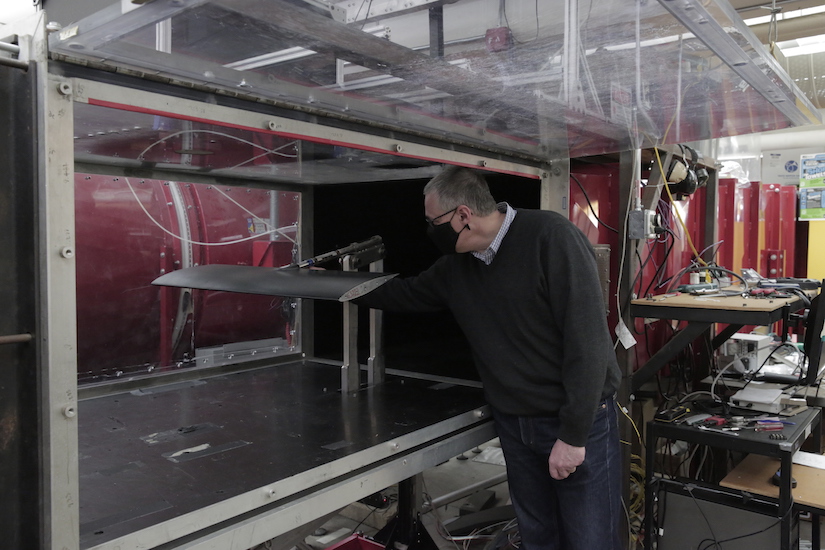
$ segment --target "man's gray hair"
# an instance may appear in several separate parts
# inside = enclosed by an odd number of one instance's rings
[[[467,168],[455,166],[449,166],[427,183],[423,191],[424,195],[434,194],[440,204],[446,211],[461,205],[467,205],[477,216],[487,216],[496,210],[496,203],[483,176],[476,171]]]

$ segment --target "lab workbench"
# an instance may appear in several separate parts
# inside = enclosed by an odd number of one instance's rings
[[[773,439],[770,435],[778,432],[759,432],[746,430],[731,432],[704,430],[692,425],[655,421],[647,422],[646,445],[645,525],[647,533],[654,533],[654,506],[658,483],[655,470],[655,457],[659,439],[679,441],[779,459],[781,471],[792,473],[781,477],[775,516],[780,523],[780,540],[777,547],[783,550],[792,549],[791,534],[792,517],[791,510],[793,500],[791,490],[791,478],[793,474],[792,458],[809,436],[813,435],[815,439],[815,447],[819,448],[820,438],[819,423],[821,419],[821,409],[812,407],[786,419],[787,423],[781,433],[786,439]],[[645,549],[652,549],[652,536],[645,539]]]
[[[825,470],[807,465],[793,464],[793,480],[795,484],[792,488],[793,507],[797,510],[811,513],[812,524],[812,548],[817,550],[821,549],[820,517],[825,511]],[[778,499],[780,490],[772,481],[774,473],[781,468],[779,459],[756,455],[749,455],[720,482],[720,486]]]
[[[350,393],[340,393],[340,366],[314,362],[298,362],[141,389],[82,400],[79,405],[80,534],[83,549],[172,548],[186,540],[187,548],[215,547],[244,550],[419,473],[496,436],[480,387],[390,374],[385,383]]]
[[[631,301],[630,314],[635,317],[687,321],[687,325],[641,367],[633,374],[631,393],[635,393],[652,377],[681,351],[698,337],[707,331],[716,323],[729,324],[713,338],[712,346],[714,350],[745,325],[770,325],[779,321],[787,323],[790,313],[803,307],[803,300],[797,296],[786,298],[755,298],[738,295],[728,296],[695,296],[687,294],[679,294],[638,299]]]

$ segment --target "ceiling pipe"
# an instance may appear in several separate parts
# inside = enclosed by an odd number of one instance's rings
[[[778,33],[778,42],[781,42],[825,33],[825,13],[796,18],[777,21]],[[749,27],[756,36],[763,44],[767,45],[770,25],[766,23]]]

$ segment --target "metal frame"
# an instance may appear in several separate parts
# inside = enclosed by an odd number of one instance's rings
[[[284,80],[277,80],[277,86],[266,76],[247,71],[240,71],[190,57],[179,59],[151,49],[110,43],[112,38],[134,30],[150,22],[158,22],[198,6],[206,0],[164,0],[144,4],[132,12],[121,14],[119,4],[101,11],[63,30],[53,38],[51,46],[54,57],[95,63],[102,54],[109,66],[113,62],[124,72],[144,76],[150,73],[154,78],[159,72],[152,67],[166,67],[171,68],[176,84],[188,80],[188,84],[255,100],[264,99],[282,105],[328,116],[336,116],[365,124],[369,121],[383,125],[387,119],[393,121],[396,128],[417,129],[433,136],[433,130],[441,133],[436,140],[453,133],[467,142],[493,149],[498,148],[503,153],[517,151],[521,154],[536,156],[537,150],[527,143],[492,132],[485,132],[480,137],[478,130],[429,117],[425,127],[421,126],[422,113],[405,109],[363,101],[317,88],[310,89]],[[488,81],[451,64],[362,32],[356,28],[336,25],[334,29],[326,17],[288,4],[280,4],[274,14],[269,8],[254,1],[240,0],[225,4],[229,9],[242,11],[278,28],[301,35],[308,44],[317,41],[330,44],[340,59],[363,63],[364,58],[380,60],[373,68],[385,73],[390,66],[414,66],[424,58],[434,64],[425,74],[407,70],[402,77],[431,86],[436,83],[439,90],[458,93],[471,91],[485,85]],[[510,108],[521,110],[517,102],[509,101]],[[214,0],[215,5],[222,5],[222,0]],[[106,48],[105,54],[97,48]],[[506,94],[502,100],[508,103]]]
[[[277,507],[220,530],[200,536],[177,547],[188,550],[247,550],[255,545],[290,531],[296,527],[296,517],[302,524],[339,509],[356,500],[366,497],[398,482],[412,477],[417,473],[447,460],[469,448],[495,437],[493,426],[489,423],[464,434],[442,441],[438,447],[429,447],[378,465],[370,470],[339,481],[328,487],[323,487],[312,493],[298,497]]]
[[[786,323],[790,312],[798,309],[802,304],[801,298],[795,296],[774,305],[770,304],[771,309],[751,310],[721,309],[711,309],[696,307],[655,306],[644,303],[640,300],[631,304],[629,312],[633,317],[687,321],[686,327],[674,337],[633,374],[631,384],[631,395],[639,391],[644,384],[691,342],[717,323],[729,324],[736,328],[729,327],[713,340],[713,349],[717,349],[730,336],[745,325],[753,325],[768,326],[779,321]]]
[[[565,158],[554,161],[552,165],[547,167],[541,174],[540,205],[540,209],[555,211],[567,217],[569,216],[569,207],[570,163],[569,158]]]
[[[48,74],[43,64],[38,64],[40,87],[38,101],[39,132],[40,140],[39,216],[41,248],[40,282],[44,313],[39,331],[41,350],[39,370],[42,374],[42,451],[45,477],[44,496],[47,512],[46,538],[49,549],[76,548],[79,543],[79,526],[77,409],[76,312],[74,226],[73,107],[73,87],[71,82]]]
[[[137,550],[171,543],[173,548],[214,548],[244,550],[294,529],[440,463],[455,455],[495,437],[489,408],[486,406],[332,462],[313,468],[302,473],[261,487],[202,509],[92,547],[88,550]],[[342,400],[353,399],[346,394],[342,394]]]
[[[357,391],[360,386],[360,366],[358,360],[358,307],[350,302],[344,302],[343,307],[343,336],[344,340],[343,351],[343,364],[341,368],[341,390],[344,394]],[[349,255],[343,258],[343,271],[356,271],[356,257]]]
[[[351,147],[405,157],[430,160],[534,178],[538,178],[541,172],[539,168],[525,164],[499,159],[488,151],[480,150],[475,154],[458,151],[407,141],[394,137],[377,136],[355,131],[325,126],[317,122],[307,122],[258,112],[244,111],[234,108],[94,81],[86,79],[74,78],[75,100],[79,102],[198,121],[203,121],[279,135],[284,137]],[[123,166],[141,168],[141,163],[136,160],[132,163],[124,162]]]
[[[738,16],[728,2],[719,2],[714,6],[718,9],[713,13],[706,7],[706,3],[699,0],[685,0],[677,2],[670,0],[659,0],[660,4],[742,78],[796,125],[815,123],[819,121],[819,115],[811,102],[803,95],[797,97],[795,102],[788,101],[788,92],[793,85],[778,62],[770,56],[759,56],[755,61],[733,36],[731,31],[724,26],[725,20],[717,16],[722,15],[729,21],[735,21]],[[745,28],[737,31],[742,37],[751,51],[757,51],[763,47],[750,29]]]
[[[370,351],[367,363],[367,381],[368,385],[373,385],[383,383],[385,379],[385,366],[383,346],[384,342],[383,311],[375,309],[370,309],[369,314],[370,347]],[[382,272],[384,267],[384,260],[379,260],[370,264],[370,272]]]
[[[44,470],[45,529],[49,549],[79,549],[77,396],[76,361],[73,159],[73,102],[83,102],[245,127],[256,130],[455,164],[459,164],[535,178],[549,175],[538,168],[493,158],[490,153],[471,154],[295,120],[79,78],[65,78],[42,71],[39,130],[42,159],[40,189],[43,250],[41,284],[46,300],[41,342],[44,347],[42,364],[43,380],[44,434],[42,443]],[[195,512],[95,547],[100,550],[143,548],[169,544],[182,548],[221,548],[244,549],[267,540],[408,477],[495,437],[487,408],[481,408],[328,465],[261,488]],[[312,185],[302,189],[301,230],[298,237],[304,250],[312,250],[313,239],[311,222],[313,199]],[[311,304],[302,304],[300,319],[304,357],[313,350],[311,331],[313,318]],[[378,344],[371,348],[369,383],[383,380],[383,362]],[[370,323],[380,341],[379,313],[375,311]]]
[[[311,113],[425,136],[437,140],[465,144],[529,158],[540,157],[542,147],[480,128],[470,128],[398,106],[366,101],[320,89],[298,85],[271,75],[266,76],[181,54],[169,55],[154,49],[118,41],[129,32],[208,4],[244,14],[269,27],[272,33],[285,32],[295,44],[294,48],[312,49],[320,44],[337,59],[357,64],[392,79],[397,78],[448,94],[471,97],[483,89],[503,109],[531,120],[537,115],[531,105],[537,101],[548,108],[538,108],[541,121],[561,128],[575,127],[586,132],[582,135],[611,143],[602,152],[623,144],[659,134],[643,104],[641,80],[641,24],[667,9],[677,21],[696,36],[730,69],[731,76],[755,88],[766,101],[793,124],[817,123],[820,116],[724,0],[710,2],[660,0],[661,9],[651,9],[645,2],[636,2],[636,96],[638,120],[615,124],[595,106],[594,112],[586,112],[584,87],[590,88],[593,82],[580,55],[575,25],[566,27],[566,67],[573,76],[581,69],[583,85],[574,78],[566,78],[565,98],[551,97],[540,89],[530,90],[514,86],[500,89],[500,83],[440,59],[380,38],[351,25],[330,22],[361,19],[361,9],[352,17],[342,3],[325,5],[317,0],[306,0],[321,10],[311,10],[285,2],[274,7],[249,0],[159,0],[122,12],[126,4],[113,6],[62,30],[52,41],[53,56],[74,62],[115,68],[120,72],[146,76],[222,94],[268,102]],[[435,20],[444,3],[440,0],[413,0],[402,5],[388,1],[369,6],[365,19],[394,17],[403,12],[430,9]],[[576,1],[570,1],[565,12],[568,24],[575,20]],[[555,134],[559,147],[569,143],[567,134]]]
[[[753,453],[781,459],[781,470],[789,474],[782,476],[776,516],[780,521],[780,549],[785,550],[792,548],[791,531],[793,498],[791,492],[791,484],[792,456],[812,433],[818,449],[822,437],[819,427],[822,412],[817,409],[809,409],[795,417],[799,424],[790,426],[787,432],[788,440],[769,440],[766,434],[755,434],[740,432],[741,436],[734,437],[731,433],[716,433],[702,430],[692,426],[655,421],[647,422],[646,462],[649,466],[645,475],[645,514],[644,525],[648,533],[653,533],[655,493],[657,484],[655,472],[657,440],[663,438],[730,450],[745,453]],[[644,549],[651,550],[654,537],[650,536],[644,540]]]

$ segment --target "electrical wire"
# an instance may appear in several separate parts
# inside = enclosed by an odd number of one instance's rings
[[[128,178],[124,179],[132,194],[145,215],[161,230],[179,241],[189,244],[204,246],[225,246],[239,243],[256,239],[269,234],[278,233],[293,242],[296,242],[283,232],[293,226],[285,226],[281,228],[277,228],[252,236],[231,241],[221,242],[217,243],[211,242],[202,242],[191,240],[176,234],[166,228],[151,215],[139,198]]]
[[[265,220],[261,218],[233,199],[225,192],[216,186],[211,186],[210,188],[216,191],[238,207],[256,220],[264,224],[268,229],[273,227]],[[280,232],[279,234],[291,242],[297,245],[297,240],[292,238],[286,234]],[[284,226],[284,228],[289,227],[295,227],[293,226]],[[268,233],[263,233],[255,237],[262,235]]]
[[[502,550],[508,548],[512,548],[516,549],[520,548],[521,544],[517,521],[514,519],[509,522],[492,538],[491,542],[486,545],[484,550]]]
[[[426,480],[422,477],[422,481],[421,479],[424,497],[423,499],[433,514],[436,524],[436,531],[445,541],[452,542],[456,550],[461,550],[457,543],[466,539],[462,538],[452,537],[445,526],[437,507],[432,505],[432,498],[426,486]],[[467,536],[473,536],[472,534]]]
[[[586,191],[582,184],[576,176],[570,173],[570,178],[576,183],[582,192],[592,214],[596,218],[597,222],[609,230],[617,234],[619,233],[619,231],[607,224],[598,216]]]
[[[781,523],[793,509],[793,497],[791,494],[791,503],[785,516],[779,518],[773,523],[757,531],[720,540],[716,540],[715,535],[713,540],[707,539],[701,541],[697,547],[697,550],[709,550],[713,548],[722,549],[722,544],[736,540],[740,540],[746,538],[758,535],[772,529],[781,524]],[[711,544],[709,546],[705,544]]]
[[[274,149],[270,149],[254,142],[223,132],[219,132],[211,130],[205,130],[199,129],[197,130],[183,130],[169,134],[151,144],[138,154],[137,160],[143,160],[144,154],[157,145],[178,135],[199,133],[215,135],[232,139],[265,151],[264,155],[271,154],[288,158],[298,158],[297,154],[292,155],[278,152],[282,149],[295,143],[291,142]],[[236,166],[237,167],[258,157],[254,157]]]
[[[735,359],[731,361],[720,370],[714,379],[711,385],[710,392],[711,395],[716,402],[722,402],[722,399],[716,395],[715,389],[718,382],[721,378],[726,370],[735,364],[737,360]]]
[[[747,292],[750,288],[749,283],[740,275],[728,269],[716,265],[706,264],[701,266],[694,263],[685,268],[672,278],[672,281],[668,291],[672,291],[679,283],[679,282],[684,275],[691,272],[702,271],[707,272],[709,278],[716,272],[727,274],[740,280],[741,286],[744,286],[743,292]],[[718,273],[715,278],[719,278]]]
[[[371,9],[373,1],[374,0],[369,0],[369,2],[365,16],[365,19],[369,19],[369,13]],[[363,0],[357,12],[355,17],[355,21],[357,21],[360,14],[361,10],[366,2],[366,0]],[[366,25],[366,20],[365,23],[361,26],[361,30],[363,30]]]
[[[536,31],[536,35],[533,39],[524,41],[516,39],[515,34],[510,31],[514,41],[521,44],[524,44],[535,41],[539,38],[540,32],[539,20],[538,13],[538,8],[539,4],[538,0],[535,0]],[[501,0],[503,7],[503,14],[507,29],[511,29],[511,28],[506,12],[506,0]]]
[[[721,240],[708,246],[700,252],[700,255],[702,255],[709,250],[714,247],[718,247],[717,248],[713,253],[711,256],[712,259],[715,258],[718,253],[721,246],[724,242],[724,240]]]
[[[622,500],[628,519],[630,541],[636,543],[640,540],[642,520],[644,508],[646,474],[643,466],[641,457],[635,454],[631,455],[630,472],[630,489],[629,493],[630,499],[629,503],[626,503]],[[635,533],[632,523],[638,523],[638,528]],[[630,548],[636,547],[631,544]]]
[[[617,402],[616,405],[621,413],[629,420],[636,434],[640,444],[644,449],[645,443],[636,424],[632,418],[629,414],[627,408]]]
[[[671,253],[674,247],[676,238],[674,233],[669,229],[665,229],[665,233],[671,237],[669,245],[666,250],[661,262],[658,266],[652,277],[650,282],[646,288],[643,296],[646,296],[652,292],[652,286],[656,281],[658,277],[659,283],[656,288],[661,288],[661,278],[664,273],[664,268],[667,264]]]
[[[772,350],[755,371],[751,375],[749,379],[747,379],[742,389],[748,386],[751,382],[755,380],[757,375],[775,353],[782,347],[790,347],[796,350],[797,349],[791,342],[782,342]],[[800,372],[798,383],[802,382],[804,375],[804,371],[806,356],[802,354],[799,365],[797,367]],[[765,349],[770,346],[766,346],[759,349]],[[794,386],[792,385],[787,387]]]
[[[704,265],[708,265],[700,256],[695,247],[685,224],[682,218],[678,208],[674,208],[678,220],[684,231],[684,234],[691,249],[694,253],[698,261]],[[657,146],[653,148],[659,169],[664,180],[666,172],[664,170]],[[664,188],[672,204],[675,202],[666,181],[664,187]]]
[[[616,299],[617,315],[620,324],[623,324],[623,317],[622,313],[624,309],[621,302],[620,292],[624,275],[624,271],[627,242],[628,222],[629,216],[632,206],[632,200],[635,189],[635,183],[641,180],[639,177],[641,168],[640,163],[634,161],[633,174],[632,173],[633,184],[628,186],[630,194],[627,201],[628,207],[625,213],[625,217],[623,226],[624,232],[621,238],[621,252],[619,265],[615,298]],[[614,351],[618,346],[622,338],[617,338],[614,344]]]

